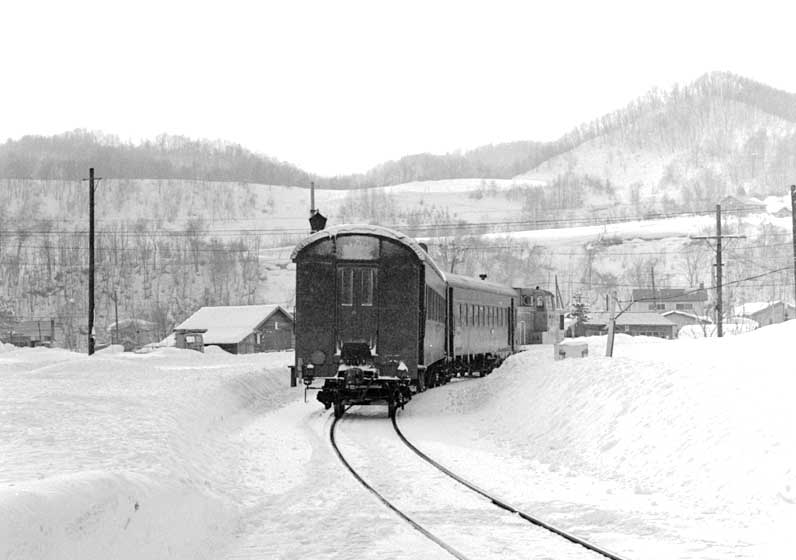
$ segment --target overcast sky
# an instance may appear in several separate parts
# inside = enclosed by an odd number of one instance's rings
[[[0,141],[28,134],[53,134],[79,128],[102,131],[135,141],[165,133],[231,141],[322,175],[363,171],[380,162],[419,152],[442,153],[513,140],[552,140],[577,125],[621,107],[653,87],[668,88],[675,83],[688,83],[708,71],[729,71],[796,93],[796,53],[793,16],[787,2],[646,2],[482,1],[283,1],[64,1],[8,0],[0,9]]]

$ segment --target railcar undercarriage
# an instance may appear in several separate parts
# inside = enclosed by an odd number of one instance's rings
[[[343,415],[347,407],[354,405],[365,405],[387,402],[389,416],[393,416],[398,407],[402,408],[412,397],[409,377],[380,377],[376,368],[367,366],[352,366],[342,368],[337,377],[326,379],[323,386],[317,395],[317,400],[324,404],[327,409],[334,407],[334,415],[339,418]]]

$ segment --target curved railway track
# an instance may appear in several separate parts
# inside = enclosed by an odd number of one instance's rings
[[[581,546],[606,558],[613,560],[629,560],[624,557],[609,551],[576,536],[541,520],[525,512],[490,494],[486,491],[453,472],[424,453],[408,440],[397,425],[396,415],[392,415],[391,420],[395,431],[404,444],[425,461],[433,466],[462,485],[485,498],[498,507],[515,514],[532,524],[551,532],[573,543]]]
[[[623,557],[608,551],[540,520],[533,516],[518,509],[463,478],[440,464],[420,450],[408,440],[398,427],[394,415],[391,420],[393,428],[403,445],[432,467],[468,490],[487,500],[493,505],[527,522],[565,539],[571,543],[579,545],[591,553],[595,553],[612,560],[628,560]],[[330,440],[335,452],[340,460],[353,477],[389,509],[408,523],[415,529],[454,557],[463,560],[470,558],[449,543],[433,533],[420,522],[414,519],[368,482],[346,458],[339,447],[335,434],[338,423],[342,418],[334,418],[330,428]],[[510,524],[515,522],[505,521]]]
[[[338,446],[335,437],[335,429],[339,421],[342,417],[335,417],[330,428],[330,440],[335,452],[348,471],[369,491],[377,497],[385,506],[407,522],[414,528],[453,556],[461,560],[469,560],[469,558],[458,551],[450,545],[429,531],[410,517],[386,498],[365,480],[352,466],[345,458]]]

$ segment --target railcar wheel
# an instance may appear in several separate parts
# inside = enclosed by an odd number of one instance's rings
[[[425,372],[423,371],[418,371],[417,381],[416,382],[417,388],[417,392],[420,393],[426,391]]]

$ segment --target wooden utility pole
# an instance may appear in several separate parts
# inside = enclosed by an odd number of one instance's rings
[[[95,221],[94,216],[94,212],[95,204],[94,200],[95,188],[95,182],[101,179],[94,176],[94,168],[90,168],[89,177],[89,257],[88,316],[88,355],[93,355],[95,348],[94,323],[94,314],[95,300],[94,296],[95,274],[95,257],[94,240],[95,236],[94,225]]]
[[[94,307],[95,257],[94,239],[95,235],[94,228],[94,210],[95,204],[94,202],[95,184],[94,168],[90,168],[89,179],[89,218],[90,222],[89,229],[89,273],[88,316],[88,355],[93,355],[95,348],[94,325]]]
[[[791,185],[790,189],[791,191],[792,215],[792,240],[793,246],[794,282],[795,298],[796,296],[796,185]],[[794,305],[796,305],[796,298],[794,301]]]
[[[716,309],[717,311],[717,337],[723,337],[723,321],[722,266],[722,244],[721,221],[721,208],[719,203],[716,207],[716,238],[717,242],[716,249],[716,279],[717,301]]]
[[[702,239],[707,240],[712,239],[716,240],[716,264],[714,265],[716,270],[716,289],[717,301],[716,305],[717,329],[718,338],[723,336],[723,318],[722,269],[723,265],[722,258],[722,239],[727,238],[744,238],[747,236],[741,235],[722,235],[721,228],[721,207],[718,203],[716,206],[716,236],[692,236],[691,239]]]

